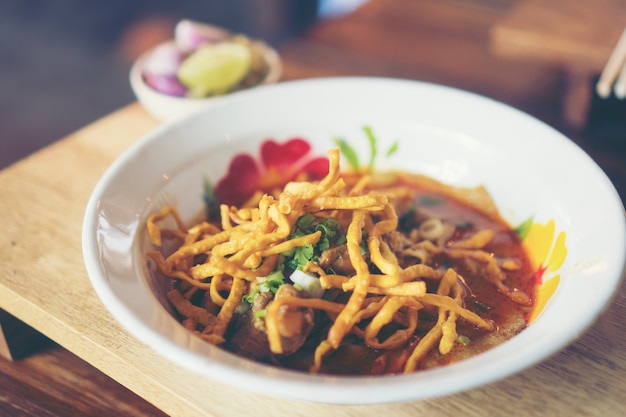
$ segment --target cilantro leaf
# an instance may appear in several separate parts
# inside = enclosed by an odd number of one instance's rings
[[[309,244],[291,249],[282,254],[283,261],[283,265],[292,270],[302,269],[308,262],[316,262],[323,251],[339,244],[345,243],[345,233],[342,232],[340,223],[335,218],[317,216],[307,213],[299,218],[296,222],[293,229],[288,238],[290,239],[314,233],[318,231],[322,233],[316,245]]]

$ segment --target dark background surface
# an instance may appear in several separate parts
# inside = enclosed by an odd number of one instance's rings
[[[316,0],[170,0],[1,0],[0,5],[0,168],[9,164],[134,100],[128,81],[128,73],[133,58],[162,38],[173,35],[173,27],[178,20],[188,18],[208,22],[263,39],[274,45],[279,45],[303,30],[315,17],[317,6]]]

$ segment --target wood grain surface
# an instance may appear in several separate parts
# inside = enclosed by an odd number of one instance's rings
[[[601,72],[626,25],[626,3],[620,0],[596,0],[592,3],[584,0],[524,0],[516,3],[508,14],[494,23],[490,30],[490,43],[492,51],[498,56],[509,57],[519,62],[547,62],[552,63],[562,69],[566,75],[561,103],[561,113],[569,124],[578,127],[584,126],[593,94],[589,86],[591,79]]]
[[[126,332],[103,307],[88,281],[81,254],[81,227],[86,203],[97,181],[112,161],[131,144],[158,125],[136,102],[88,126],[0,172],[0,242],[0,307],[51,339],[39,352],[14,362],[0,361],[0,415],[7,416],[160,416],[340,416],[505,416],[622,416],[626,393],[626,287],[622,284],[610,306],[597,322],[568,347],[539,365],[495,383],[458,394],[417,402],[371,406],[338,406],[279,400],[246,392],[201,378],[163,359]],[[488,54],[488,28],[505,15],[506,10],[484,8],[462,2],[427,1],[373,0],[350,17],[318,24],[307,33],[282,48],[281,53],[285,62],[285,79],[347,74],[393,76],[440,82],[482,93],[520,107],[564,131],[569,128],[559,119],[558,74],[548,63],[518,64]],[[610,175],[623,198],[626,193],[626,154],[599,147],[582,132],[567,132],[593,156]],[[460,63],[458,56],[466,46],[472,50]],[[509,82],[518,76],[519,84]]]
[[[525,0],[517,3],[513,11],[494,25],[491,30],[493,35],[492,46],[499,53],[526,59],[554,61],[566,65],[573,65],[579,69],[598,71],[606,64],[607,59],[620,36],[626,26],[626,4],[620,0],[594,0],[593,3],[577,0]]]
[[[411,403],[361,407],[348,405],[343,407],[277,400],[244,392],[206,380],[168,362],[128,334],[109,314],[94,293],[84,269],[80,248],[81,223],[85,204],[95,184],[110,162],[131,143],[156,124],[138,105],[132,105],[88,127],[0,173],[0,194],[14,197],[0,201],[0,210],[17,214],[0,219],[0,227],[4,232],[0,245],[0,262],[3,266],[0,301],[2,307],[168,414],[178,416],[244,416],[253,412],[258,416],[286,415],[306,417],[330,414],[337,416],[376,416],[383,413],[399,416],[430,415],[500,416],[557,415],[616,415],[626,384],[626,334],[622,318],[626,312],[626,295],[623,287],[612,306],[586,335],[559,354],[542,364],[512,377],[481,388],[443,398]]]

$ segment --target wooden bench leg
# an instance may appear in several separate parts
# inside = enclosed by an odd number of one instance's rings
[[[24,357],[45,345],[49,344],[50,340],[40,333],[18,319],[14,317],[5,311],[0,309],[0,356],[10,360],[15,360]]]

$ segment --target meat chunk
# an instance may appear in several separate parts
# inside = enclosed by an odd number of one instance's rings
[[[356,272],[351,262],[348,254],[347,245],[343,244],[324,250],[321,254],[318,260],[319,266],[325,270],[332,269],[336,274],[348,276],[354,275]]]
[[[264,318],[258,313],[269,307],[273,300],[288,296],[293,297],[300,297],[301,293],[288,283],[280,286],[276,294],[269,291],[256,293],[250,310],[245,314],[236,316],[231,323],[231,328],[236,329],[226,348],[243,356],[263,362],[276,360],[269,347]],[[278,310],[277,323],[283,349],[283,355],[289,355],[298,351],[303,345],[314,326],[314,313],[312,309],[284,305]]]
[[[279,308],[277,317],[278,323],[278,330],[280,334],[283,348],[283,354],[290,354],[299,350],[302,346],[314,326],[314,313],[311,308],[293,307],[284,305]],[[301,293],[289,284],[284,284],[278,290],[275,296],[276,299],[289,296],[294,297],[301,297]]]

